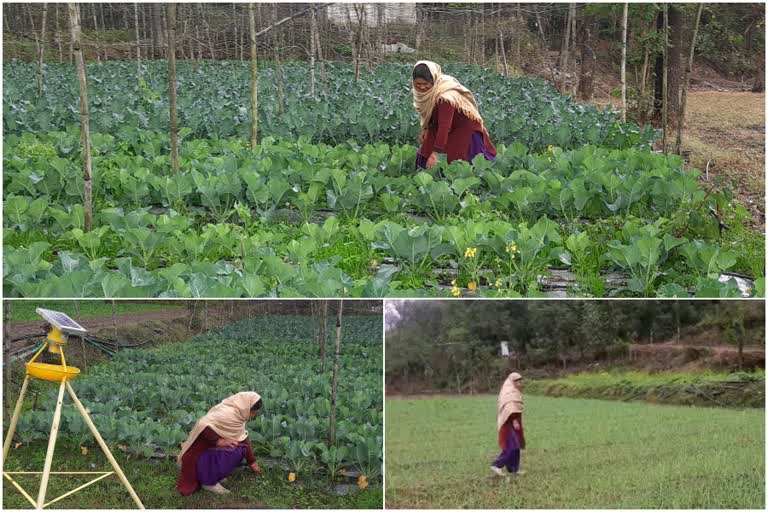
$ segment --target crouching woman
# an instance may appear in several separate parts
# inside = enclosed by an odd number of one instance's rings
[[[186,496],[192,494],[199,488],[218,494],[225,494],[230,492],[219,483],[229,476],[244,458],[253,473],[259,473],[260,469],[253,455],[245,425],[250,420],[256,417],[263,404],[259,394],[252,392],[241,392],[227,398],[209,410],[207,414],[197,421],[187,439],[181,446],[181,450],[177,460],[181,467],[180,475],[176,487],[179,493]]]

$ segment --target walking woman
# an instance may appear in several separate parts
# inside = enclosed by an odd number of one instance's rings
[[[416,161],[416,168],[430,168],[435,165],[438,153],[446,153],[448,162],[459,160],[471,161],[476,155],[483,154],[487,160],[493,160],[497,153],[484,126],[476,101],[472,93],[452,76],[443,74],[439,65],[430,61],[420,61],[414,66],[412,75],[414,107],[419,115],[421,127],[420,145]]]
[[[218,494],[230,493],[220,483],[245,459],[253,473],[259,473],[260,469],[253,454],[245,427],[246,422],[256,417],[263,404],[259,394],[252,392],[241,392],[227,398],[209,410],[207,414],[197,421],[187,439],[181,446],[181,451],[177,459],[181,466],[181,472],[176,488],[179,493],[186,496],[192,494],[201,486],[205,490]]]
[[[523,377],[518,373],[511,373],[505,381],[500,391],[497,402],[497,425],[499,446],[502,451],[491,467],[492,472],[500,476],[504,475],[503,467],[511,474],[523,474],[520,470],[520,451],[526,447],[522,422],[523,404],[522,390],[523,386]]]

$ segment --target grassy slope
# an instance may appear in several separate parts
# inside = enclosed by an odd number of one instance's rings
[[[12,301],[11,321],[42,321],[41,317],[34,310],[39,307],[64,312],[74,318],[85,318],[111,316],[112,312],[112,305],[101,300],[68,300],[64,301]],[[150,304],[137,301],[126,301],[116,300],[116,314],[175,309],[186,307],[184,301],[177,302],[169,301],[165,304],[152,303]]]
[[[763,508],[765,497],[764,410],[727,410],[528,396],[526,400],[525,427],[528,446],[522,461],[528,474],[512,479],[492,478],[488,466],[497,454],[495,426],[495,396],[459,398],[387,401],[386,476],[387,507],[440,508]]]
[[[351,496],[335,496],[321,487],[328,484],[323,480],[308,478],[307,482],[299,478],[296,483],[287,483],[286,472],[278,468],[262,467],[262,474],[256,475],[249,471],[235,472],[224,485],[232,492],[226,497],[200,491],[188,497],[179,496],[174,489],[178,472],[174,461],[155,463],[144,459],[128,458],[116,449],[112,451],[144,505],[147,509],[214,508],[340,508],[346,509],[381,508],[383,493],[381,487],[372,486]],[[130,509],[135,507],[126,490],[115,476],[110,476],[78,493],[54,504],[49,508]],[[110,464],[97,448],[92,448],[87,456],[82,456],[78,447],[62,443],[57,446],[54,459],[54,471],[107,471]],[[10,452],[7,471],[42,471],[45,454],[45,445],[24,446]],[[89,477],[53,475],[49,483],[48,501],[88,481]],[[3,509],[31,508],[29,504],[5,478],[3,484]],[[17,479],[34,499],[37,495],[40,476],[19,475]]]

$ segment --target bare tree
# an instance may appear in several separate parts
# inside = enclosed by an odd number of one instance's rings
[[[622,103],[622,121],[626,123],[627,97],[626,70],[627,42],[628,11],[628,3],[624,3],[622,22],[622,47],[621,70]]]
[[[63,48],[61,40],[60,26],[59,17],[59,4],[55,2],[55,27],[56,35],[55,39],[58,47],[59,61],[60,64],[63,63]]]
[[[317,27],[316,12],[314,5],[311,7],[310,30],[310,60],[309,58],[310,66],[310,94],[313,98],[315,95],[315,69],[316,45],[317,41],[316,36]]]
[[[84,179],[84,231],[89,232],[92,227],[93,212],[92,207],[92,167],[90,147],[88,96],[86,69],[81,43],[81,31],[79,10],[76,3],[68,3],[71,34],[77,67],[80,90],[80,108],[82,151]]]
[[[342,319],[343,300],[339,300],[336,325],[336,330],[335,347],[331,397],[329,421],[329,432],[328,445],[333,446],[335,439],[335,421],[336,405],[337,385],[339,366],[340,343],[341,339]]]
[[[179,167],[178,132],[178,128],[176,104],[176,72],[175,51],[176,29],[176,2],[166,2],[168,37],[167,35],[168,47],[167,53],[168,57],[168,76],[169,98],[170,130],[171,156],[171,167],[174,174],[178,173]]]
[[[596,61],[595,53],[592,48],[593,40],[593,33],[592,29],[593,19],[588,16],[582,23],[582,35],[580,43],[581,49],[581,71],[579,79],[579,95],[582,100],[587,101],[592,99],[594,92],[594,72]]]
[[[677,131],[675,149],[675,153],[679,155],[681,154],[682,135],[685,119],[687,104],[688,89],[693,62],[699,27],[700,20],[704,4],[700,3],[698,8],[692,37],[690,47],[689,55],[686,62],[680,106],[678,114]]]
[[[139,21],[139,12],[138,3],[134,3],[134,16],[135,22],[136,44],[137,75],[137,79],[141,80],[142,76],[141,61],[141,41]]]
[[[258,143],[258,96],[257,98],[258,86],[257,53],[256,40],[255,4],[252,1],[249,5],[250,50],[251,56],[251,112],[252,116],[251,137],[251,147],[255,148]]]
[[[273,43],[275,59],[275,70],[277,85],[277,91],[278,113],[281,114],[284,112],[283,89],[282,64],[281,63],[281,48],[280,33],[276,31],[273,38]],[[273,14],[275,22],[277,23],[278,16],[277,5],[276,2],[273,6]]]
[[[37,79],[38,91],[37,93],[38,97],[42,97],[43,81],[43,64],[45,47],[46,27],[48,4],[44,2],[43,7],[43,14],[41,28],[41,32],[38,47],[38,68]]]
[[[668,4],[663,4],[664,36],[664,49],[662,85],[662,92],[663,96],[662,107],[662,150],[665,154],[667,150],[667,140],[669,93],[668,77],[669,61],[669,40],[668,42],[669,27]]]
[[[565,91],[565,84],[568,65],[568,60],[570,49],[570,38],[573,12],[569,5],[569,8],[564,33],[564,35],[561,47],[559,69],[560,67],[560,75],[557,86],[558,90],[563,94]]]

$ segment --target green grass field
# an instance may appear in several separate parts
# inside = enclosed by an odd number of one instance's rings
[[[509,478],[494,477],[488,467],[498,453],[495,425],[496,396],[448,397],[424,399],[390,399],[386,401],[386,500],[388,508],[564,508],[660,508],[759,509],[765,506],[765,409],[744,410],[685,407],[609,401],[527,396],[524,420],[527,446],[521,462],[527,474]]]
[[[257,457],[262,467],[262,474],[256,475],[249,470],[237,471],[224,484],[232,493],[223,497],[201,490],[186,498],[176,493],[175,486],[178,474],[174,459],[167,461],[150,461],[127,456],[113,448],[114,454],[133,487],[147,509],[269,508],[278,509],[305,508],[321,509],[326,508],[354,509],[365,508],[380,508],[383,500],[382,487],[373,485],[350,496],[338,496],[323,488],[326,480],[307,475],[307,480],[298,479],[295,483],[288,483],[284,469],[266,467],[263,460]],[[48,508],[71,509],[132,509],[137,508],[116,476],[111,476],[77,493],[54,504]],[[109,463],[98,448],[91,448],[87,456],[82,456],[79,446],[58,443],[53,464],[53,471],[110,471]],[[42,471],[46,447],[42,444],[10,450],[7,471]],[[89,476],[71,476],[53,475],[50,479],[46,502],[90,480]],[[4,478],[3,483],[3,509],[31,509],[30,503]],[[32,497],[36,499],[40,475],[13,475]]]
[[[112,308],[111,304],[102,300],[79,300],[77,306],[73,300],[59,301],[27,301],[13,300],[12,304],[11,321],[32,321],[43,320],[34,310],[39,307],[64,312],[76,319],[81,318],[106,317],[112,315]],[[161,310],[178,309],[185,307],[185,302],[169,301],[163,304],[155,303],[145,303],[138,301],[119,301],[115,301],[117,314],[121,314]]]

